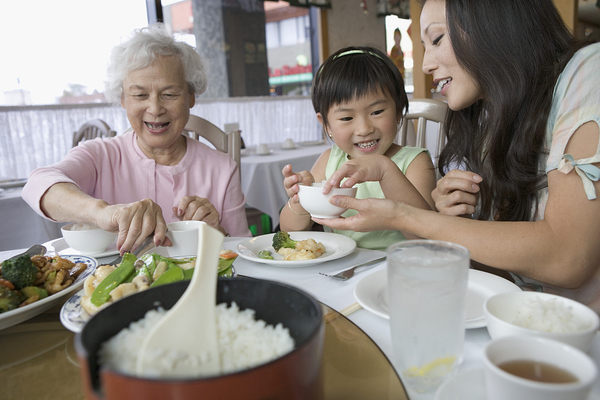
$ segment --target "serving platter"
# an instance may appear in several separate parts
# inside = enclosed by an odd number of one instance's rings
[[[55,294],[49,296],[43,299],[26,306],[0,314],[0,330],[13,326],[36,316],[40,314],[63,301],[68,296],[82,288],[85,279],[93,273],[98,265],[98,261],[94,258],[86,256],[65,255],[61,255],[62,258],[67,259],[73,262],[77,263],[81,262],[87,264],[87,267],[69,287]]]
[[[261,263],[272,266],[288,268],[306,267],[337,259],[352,253],[356,248],[356,242],[352,239],[346,236],[339,234],[325,232],[305,231],[289,232],[291,239],[299,241],[311,238],[325,246],[326,252],[318,258],[309,260],[303,260],[285,261],[283,256],[273,250],[272,244],[274,233],[260,236],[245,240],[238,244],[236,253],[237,252],[239,256],[250,261]],[[257,254],[263,250],[270,250],[274,259],[270,260],[261,258]]]

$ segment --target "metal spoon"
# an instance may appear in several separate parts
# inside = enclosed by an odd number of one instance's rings
[[[153,369],[151,356],[156,356],[156,350],[159,349],[181,355],[182,360],[177,360],[167,374],[173,377],[179,377],[190,376],[190,365],[194,366],[195,374],[208,375],[217,375],[221,370],[215,316],[217,276],[215,272],[218,267],[219,254],[224,240],[224,234],[204,223],[199,226],[197,255],[194,272],[190,283],[183,295],[154,328],[146,335],[139,352],[136,368],[138,376],[144,376],[145,372]]]
[[[43,255],[45,254],[47,250],[45,246],[38,244],[32,246],[24,252],[16,255],[10,258],[11,259],[15,259],[24,255],[34,256],[35,255]]]

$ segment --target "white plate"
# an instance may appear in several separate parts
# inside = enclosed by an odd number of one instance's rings
[[[484,302],[490,297],[499,293],[515,291],[522,291],[519,287],[506,279],[492,274],[477,270],[470,269],[469,274],[468,289],[466,299],[466,329],[485,327],[486,324],[483,307]],[[375,314],[384,318],[389,319],[387,292],[387,270],[384,269],[373,273],[362,278],[357,284],[354,290],[354,294],[357,301],[363,308]]]
[[[435,400],[485,400],[488,398],[486,393],[485,376],[483,368],[477,368],[460,372],[455,376],[447,380],[439,387],[436,393]],[[600,397],[598,393],[591,392],[587,400],[598,400]]]
[[[59,312],[60,320],[64,327],[73,332],[76,333],[80,332],[85,324],[91,317],[81,306],[80,303],[81,297],[83,297],[85,293],[84,288],[67,300]]]
[[[298,232],[289,232],[291,238],[298,241],[311,238],[325,246],[326,252],[316,259],[299,261],[284,261],[283,256],[275,252],[272,246],[272,242],[274,234],[269,234],[256,237],[244,241],[239,244],[237,248],[237,252],[240,257],[252,261],[282,267],[286,267],[291,268],[309,266],[340,258],[352,253],[356,247],[356,242],[352,239],[343,235],[332,233],[308,231],[300,231]],[[260,251],[265,249],[270,250],[273,254],[274,260],[269,260],[261,258],[257,255]]]
[[[32,304],[10,311],[0,314],[0,329],[4,329],[17,324],[34,317],[42,313],[57,304],[67,296],[80,289],[83,285],[85,279],[94,272],[98,264],[97,260],[91,257],[85,256],[65,255],[60,257],[76,262],[82,262],[87,264],[87,269],[81,273],[73,284],[65,289],[55,294],[49,296]]]
[[[69,247],[64,238],[60,238],[49,242],[48,251],[53,251],[57,254],[61,256],[68,255],[81,255],[88,256],[96,258],[101,258],[120,254],[116,247],[116,242],[112,243],[104,252],[92,254],[83,253]]]

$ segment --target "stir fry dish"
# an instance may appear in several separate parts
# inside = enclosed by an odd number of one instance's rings
[[[63,290],[70,286],[87,267],[86,263],[76,263],[58,256],[53,257],[42,255],[31,256],[24,255],[3,261],[0,265],[0,313],[10,311],[33,303]]]
[[[291,239],[289,233],[284,231],[277,231],[273,237],[272,245],[274,250],[283,256],[285,261],[297,260],[309,260],[317,258],[326,252],[324,245],[320,242],[317,242],[311,238],[299,241]],[[265,259],[273,260],[274,258],[271,251],[268,249],[258,252],[258,257]]]
[[[88,314],[92,315],[115,301],[127,296],[153,287],[185,280],[191,280],[194,270],[196,257],[182,258],[170,258],[154,253],[144,255],[138,259],[132,253],[126,253],[118,266],[102,265],[97,268],[94,274],[88,277],[84,283],[84,294],[81,299],[80,303],[82,307]],[[238,254],[230,250],[222,250],[220,255],[217,274],[224,277],[229,277],[233,276],[232,264]]]

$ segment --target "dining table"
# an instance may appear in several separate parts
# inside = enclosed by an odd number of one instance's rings
[[[309,263],[300,267],[289,267],[258,262],[249,257],[238,256],[233,265],[237,276],[270,280],[294,286],[306,292],[320,302],[323,308],[325,327],[325,341],[323,363],[325,399],[409,399],[395,368],[389,320],[357,305],[355,289],[364,278],[373,276],[388,268],[385,259],[361,270],[350,280],[338,280],[319,273],[332,274],[355,265],[386,256],[384,251],[356,248],[342,256],[323,262]],[[43,399],[81,400],[85,398],[80,377],[80,371],[73,343],[75,334],[61,325],[60,314],[64,300],[50,309],[30,319],[0,331],[0,399],[32,398]],[[459,374],[483,369],[483,349],[492,340],[485,326],[465,330],[465,340]],[[242,246],[257,238],[226,237],[223,247],[239,252]],[[600,337],[597,333],[589,356],[600,366]],[[600,399],[600,380],[593,385],[590,400]],[[0,260],[7,259],[23,250],[0,251]],[[54,252],[55,240],[45,243],[50,255]],[[115,255],[98,258],[99,264],[112,260]],[[150,252],[164,252],[164,248],[154,248]],[[68,253],[68,249],[61,248],[60,254]],[[471,382],[481,387],[482,382]]]
[[[306,170],[310,171],[315,162],[324,151],[331,148],[331,143],[324,141],[297,142],[293,148],[284,148],[281,143],[267,143],[269,151],[264,154],[257,154],[257,146],[250,146],[241,150],[241,179],[242,191],[246,198],[246,204],[250,207],[255,208],[270,216],[272,220],[272,226],[276,227],[279,223],[279,213],[289,198],[284,188],[282,170],[285,165],[291,164],[294,172]]]

